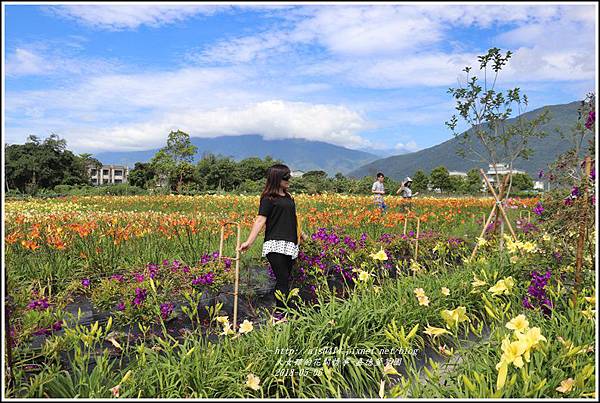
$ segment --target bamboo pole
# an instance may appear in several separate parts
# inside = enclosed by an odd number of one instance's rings
[[[485,220],[485,212],[484,215],[484,222],[482,230],[480,235],[479,238],[483,238],[483,237],[485,233],[486,229],[491,222],[493,216],[496,209],[496,205],[495,203],[486,221]],[[475,247],[471,254],[470,259],[472,259],[475,255],[477,251],[479,246],[477,242],[475,246]]]
[[[421,218],[417,217],[416,240],[415,243],[415,253],[414,258],[415,262],[417,262],[418,256],[418,247],[420,228],[420,219]]]
[[[235,277],[234,294],[234,301],[233,324],[233,330],[235,331],[237,327],[237,321],[238,299],[239,277],[239,267],[240,261],[239,256],[240,254],[239,249],[240,243],[241,229],[239,223],[237,223],[237,230],[236,253]]]
[[[409,217],[405,216],[404,223],[404,229],[403,234],[406,235],[407,226],[408,218]]]
[[[516,235],[501,203],[495,191],[491,185],[485,174],[485,173],[481,168],[480,171],[482,174],[495,199],[496,199],[496,203],[504,219],[507,224],[512,235],[515,241],[517,241],[517,239]]]
[[[575,306],[577,303],[577,296],[581,281],[581,270],[583,262],[584,243],[587,229],[588,209],[588,187],[591,170],[591,161],[589,156],[586,156],[585,161],[585,176],[584,180],[583,205],[581,208],[581,218],[579,222],[579,235],[577,243],[575,279],[575,287],[573,297],[573,302]]]

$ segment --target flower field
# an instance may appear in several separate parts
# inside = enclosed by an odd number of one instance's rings
[[[517,239],[492,222],[480,237],[494,198],[387,198],[388,212],[382,215],[373,205],[371,196],[295,195],[301,228],[311,238],[302,243],[292,276],[292,292],[283,298],[288,306],[287,320],[273,322],[265,308],[272,306],[273,274],[261,254],[262,241],[241,256],[238,323],[233,323],[233,293],[236,226],[225,226],[223,256],[219,256],[221,224],[239,221],[244,242],[258,210],[259,197],[235,195],[185,196],[114,196],[6,201],[4,234],[9,323],[9,360],[12,364],[6,395],[12,397],[204,397],[227,398],[260,397],[595,397],[595,233],[588,234],[580,280],[575,281],[576,231],[555,226],[550,207],[537,198],[510,199],[506,209]]]

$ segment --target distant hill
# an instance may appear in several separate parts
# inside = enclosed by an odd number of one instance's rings
[[[461,171],[465,172],[473,168],[483,168],[487,170],[487,166],[479,162],[471,161],[477,159],[477,156],[458,157],[459,141],[456,137],[452,139],[435,146],[416,152],[388,157],[371,162],[348,173],[348,176],[355,177],[373,176],[379,171],[396,180],[412,175],[418,170],[422,170],[428,173],[433,169],[441,165],[452,171]],[[577,109],[581,103],[577,101],[568,104],[552,105],[530,111],[522,116],[526,119],[530,119],[540,114],[546,107],[550,112],[550,120],[539,128],[548,135],[541,139],[534,139],[530,141],[530,146],[535,153],[527,160],[519,159],[515,161],[514,168],[526,171],[534,178],[540,169],[544,169],[555,160],[557,156],[571,147],[570,143],[566,140],[562,139],[555,129],[559,129],[567,134],[577,121],[578,115]],[[508,120],[511,124],[514,119]]]
[[[197,161],[206,153],[232,157],[236,161],[250,157],[258,157],[263,158],[268,155],[276,159],[281,160],[293,170],[307,171],[312,170],[322,170],[333,176],[337,171],[346,174],[353,169],[377,159],[382,156],[361,151],[349,149],[323,142],[300,139],[266,140],[261,135],[240,135],[238,136],[223,136],[212,138],[191,138],[192,143],[199,148],[194,161]],[[127,152],[103,152],[93,155],[104,164],[120,164],[132,167],[137,162],[148,162],[159,149]]]

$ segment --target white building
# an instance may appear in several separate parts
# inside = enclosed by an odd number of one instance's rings
[[[303,176],[305,172],[298,170],[294,171],[291,171],[290,175],[292,176],[290,177],[301,177]]]
[[[454,176],[467,177],[467,173],[459,171],[449,171],[449,176]]]
[[[93,166],[88,166],[88,172],[92,185],[114,184],[127,183],[128,171],[128,167],[123,165],[104,165],[100,168]]]
[[[493,164],[489,164],[489,168],[486,174],[489,180],[492,185],[494,184],[496,179],[496,175],[501,176],[501,181],[503,176],[509,174],[510,170],[508,164],[498,163],[500,164],[496,164],[496,170]],[[528,174],[524,171],[512,168],[512,175],[519,174]],[[485,180],[482,181],[485,187]]]

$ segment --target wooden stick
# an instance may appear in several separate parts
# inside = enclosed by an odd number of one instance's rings
[[[517,238],[515,233],[505,212],[500,200],[499,199],[495,191],[491,185],[485,174],[485,173],[481,168],[480,171],[482,174],[496,201],[496,205],[497,205],[504,219],[507,224],[512,235],[515,241],[517,241]]]
[[[239,266],[240,260],[239,258],[240,254],[239,250],[241,233],[241,228],[239,223],[237,223],[237,230],[236,253],[235,277],[234,294],[234,300],[233,323],[233,330],[235,331],[237,327],[237,318],[238,298],[239,276]]]
[[[487,219],[484,224],[479,238],[483,238],[484,235],[487,227],[488,227],[491,222],[493,216],[496,209],[495,203]],[[475,255],[478,249],[478,243],[477,243],[470,257],[472,259]],[[485,212],[484,214],[484,220],[485,218]]]
[[[221,226],[220,236],[219,253],[219,257],[220,259],[223,255],[223,251],[224,235],[224,231],[225,225],[228,223],[223,223]]]
[[[526,212],[528,213],[528,222],[531,222],[531,212],[530,211]]]
[[[409,217],[405,216],[404,223],[404,230],[403,234],[406,235],[407,226],[407,222],[408,218]]]
[[[421,218],[417,217],[416,240],[415,245],[415,254],[414,258],[415,262],[417,262],[418,256],[418,244],[419,240],[420,224],[420,219]]]
[[[581,278],[581,270],[583,262],[583,258],[585,235],[587,229],[588,207],[588,186],[591,169],[591,164],[590,157],[586,155],[585,162],[585,176],[584,180],[583,205],[581,208],[579,227],[579,235],[577,243],[576,259],[575,282],[573,301],[575,306],[577,303],[578,288],[580,288]]]

